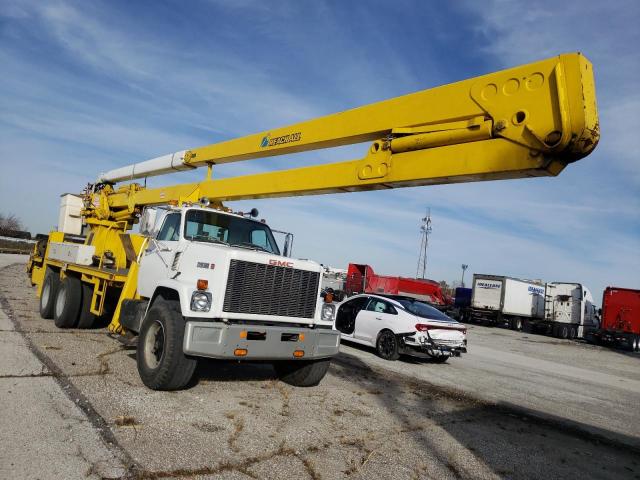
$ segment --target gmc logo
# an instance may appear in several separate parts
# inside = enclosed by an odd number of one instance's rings
[[[285,261],[273,259],[271,259],[270,261],[269,259],[269,264],[274,266],[278,266],[292,268],[294,264],[290,261]]]

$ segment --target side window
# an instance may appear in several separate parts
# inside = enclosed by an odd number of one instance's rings
[[[266,231],[262,229],[251,230],[251,243],[258,246],[262,247],[269,250],[268,240],[267,239]]]
[[[179,232],[181,216],[179,213],[171,213],[166,216],[162,227],[159,232],[157,236],[157,240],[166,241],[177,241],[179,238]]]
[[[393,314],[394,315],[398,313],[393,306],[387,302],[378,299],[372,298],[367,307],[367,310],[379,313]]]

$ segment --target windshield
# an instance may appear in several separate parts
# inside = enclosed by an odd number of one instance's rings
[[[223,243],[235,246],[259,250],[279,255],[279,250],[269,227],[265,224],[251,220],[223,214],[213,211],[195,210],[186,211],[184,235],[187,240],[215,243]]]
[[[401,299],[402,300],[397,300],[406,310],[415,315],[424,318],[435,320],[451,322],[455,322],[455,321],[437,309],[431,306],[421,302]]]

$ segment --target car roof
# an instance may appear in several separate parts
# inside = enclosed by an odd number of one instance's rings
[[[398,295],[394,295],[371,293],[364,293],[358,294],[350,297],[344,301],[350,300],[351,298],[362,297],[372,297],[387,301],[391,300],[390,304],[391,303],[401,308],[405,307],[397,300],[420,301],[416,299],[411,297]]]
[[[344,302],[348,301],[354,298],[361,297],[372,297],[387,301],[400,308],[406,310],[405,306],[399,301],[402,300],[421,303],[434,309],[438,311],[448,318],[453,322],[457,322],[446,314],[427,302],[417,299],[413,297],[401,295],[372,293],[364,293],[355,295],[344,300]]]

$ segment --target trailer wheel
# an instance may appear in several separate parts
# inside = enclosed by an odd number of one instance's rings
[[[60,282],[59,275],[51,270],[48,270],[45,277],[40,298],[40,314],[43,319],[51,319],[54,315],[55,302]]]
[[[376,353],[382,358],[386,360],[394,361],[400,358],[398,341],[394,333],[389,330],[384,330],[379,333],[376,343]]]
[[[572,326],[569,329],[569,339],[575,339],[577,336],[577,331],[576,327]]]
[[[273,362],[273,366],[279,379],[284,382],[293,386],[302,387],[309,387],[318,385],[327,373],[331,359],[324,359],[309,361],[302,361],[298,360]]]
[[[630,334],[625,336],[625,343],[627,348],[625,348],[633,353],[636,349],[636,337],[634,334]]]
[[[77,327],[81,329],[88,329],[93,327],[96,319],[96,315],[92,314],[90,310],[93,293],[93,286],[86,283],[82,283],[82,302]]]
[[[558,338],[565,339],[567,339],[569,335],[569,327],[566,325],[557,325],[554,329],[554,336]]]
[[[634,351],[636,352],[640,351],[640,335],[635,335],[634,346]]]
[[[522,319],[515,317],[510,320],[510,328],[515,331],[519,331],[522,330]]]
[[[82,299],[82,285],[79,278],[71,276],[67,276],[61,282],[57,292],[54,311],[54,319],[55,325],[59,328],[72,328],[77,325]]]
[[[185,324],[184,319],[179,310],[172,302],[160,300],[155,302],[149,310],[142,324],[137,349],[137,365],[139,374],[144,384],[149,388],[155,390],[176,390],[184,388],[192,378],[197,364],[197,359],[185,356],[183,349],[183,343]]]

